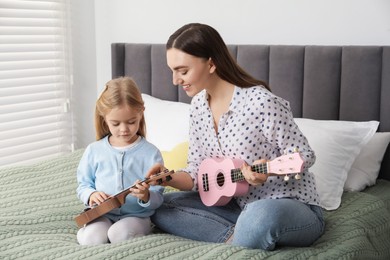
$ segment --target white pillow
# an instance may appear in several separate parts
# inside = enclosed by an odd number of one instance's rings
[[[150,96],[146,94],[141,94],[145,104],[145,116],[147,136],[146,136],[147,140],[157,146],[162,151],[170,151],[178,144],[188,140],[189,128],[189,111],[190,105],[185,103],[179,102],[167,101]]]
[[[382,132],[377,132],[363,148],[358,156],[353,163],[349,172],[344,186],[344,190],[349,191],[360,191],[364,190],[367,186],[371,186],[375,184],[380,170],[382,160],[385,153],[388,145],[390,141],[390,132],[380,133]]]
[[[351,166],[365,144],[369,141],[376,131],[379,124],[377,121],[360,122],[325,120],[317,120],[296,118],[295,121],[302,132],[307,138],[310,145],[316,154],[316,163],[309,169],[315,176],[318,192],[321,200],[320,205],[327,210],[332,210],[337,209],[340,205],[344,184]]]

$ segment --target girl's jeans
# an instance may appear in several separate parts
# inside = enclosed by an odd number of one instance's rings
[[[152,217],[152,220],[157,227],[166,232],[179,236],[195,240],[210,242],[223,243],[234,233],[232,244],[256,249],[273,250],[276,245],[283,246],[309,246],[320,237],[324,230],[324,222],[321,207],[312,205],[305,204],[299,201],[287,198],[281,199],[265,199],[256,201],[249,203],[242,211],[233,198],[226,206],[207,207],[203,204],[197,192],[172,192],[164,194],[164,203],[156,212]]]

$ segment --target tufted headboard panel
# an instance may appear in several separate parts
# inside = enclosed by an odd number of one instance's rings
[[[384,132],[390,131],[390,70],[390,46],[305,46],[271,45],[228,45],[229,49],[240,65],[255,77],[267,82],[274,93],[289,101],[295,117],[329,120],[363,121],[376,120],[380,121],[379,131]],[[143,92],[162,99],[189,103],[190,99],[181,88],[173,85],[171,72],[166,63],[165,44],[150,44],[112,43],[112,77],[127,76],[133,77]],[[390,148],[388,147],[381,169],[380,178],[390,179]]]

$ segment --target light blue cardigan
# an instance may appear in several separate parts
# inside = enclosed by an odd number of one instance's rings
[[[111,146],[108,140],[108,135],[106,137],[98,141],[91,143],[86,149],[80,161],[77,171],[77,179],[78,183],[77,194],[80,200],[87,206],[91,194],[95,191],[102,191],[109,195],[113,195],[133,185],[136,180],[143,180],[148,170],[156,163],[163,163],[162,155],[157,147],[142,138],[138,144],[124,151],[117,150]],[[153,214],[155,209],[159,207],[163,201],[163,187],[159,186],[150,186],[150,198],[148,203],[144,203],[131,195],[127,195],[125,204],[121,208],[115,209],[106,214],[107,217],[114,221],[127,216],[148,217]]]

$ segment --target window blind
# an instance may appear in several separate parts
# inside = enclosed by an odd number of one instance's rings
[[[71,85],[70,33],[68,26],[69,8],[67,0],[0,0],[0,167],[13,165],[27,164],[57,156],[71,151],[73,146],[73,130],[72,115],[70,107]]]

